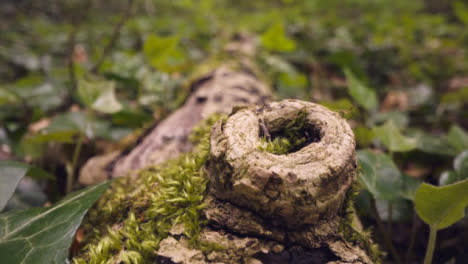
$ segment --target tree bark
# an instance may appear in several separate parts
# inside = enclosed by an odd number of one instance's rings
[[[295,100],[288,100],[272,103],[270,89],[251,72],[242,67],[236,71],[222,67],[195,81],[191,87],[193,93],[182,107],[155,127],[129,152],[99,158],[102,162],[91,160],[81,171],[80,182],[93,183],[108,178],[127,176],[136,179],[138,170],[175,158],[181,154],[192,150],[193,146],[188,138],[196,124],[213,113],[231,113],[228,118],[217,122],[211,131],[209,156],[204,166],[210,184],[202,204],[206,206],[201,212],[201,218],[207,223],[201,227],[199,235],[201,243],[219,245],[216,249],[208,251],[191,247],[183,226],[177,225],[172,228],[166,238],[159,242],[154,263],[378,263],[378,253],[368,234],[362,231],[353,211],[352,200],[352,186],[356,179],[357,172],[354,136],[348,124],[337,114],[317,104]],[[291,140],[301,138],[301,142],[287,142],[288,152],[280,154],[270,153],[268,145],[279,141],[293,129],[296,134]],[[112,228],[120,228],[121,224],[112,223]],[[130,187],[129,192],[140,187]]]
[[[183,153],[190,151],[193,147],[188,138],[195,125],[208,116],[217,113],[228,114],[234,106],[238,106],[254,104],[261,105],[272,100],[271,91],[263,82],[259,81],[249,66],[243,64],[239,65],[240,71],[234,71],[228,67],[221,67],[195,80],[190,86],[191,94],[184,105],[144,135],[136,146],[128,152],[115,152],[92,158],[85,164],[80,173],[79,182],[84,185],[94,185],[107,179],[130,175],[134,178],[140,169],[163,162],[176,157]]]

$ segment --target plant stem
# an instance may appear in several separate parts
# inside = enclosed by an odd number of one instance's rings
[[[393,204],[390,200],[388,203],[388,225],[387,232],[388,236],[390,236],[392,235],[392,231],[393,215]]]
[[[75,173],[78,160],[81,150],[85,135],[81,134],[79,135],[78,141],[75,147],[74,152],[72,159],[72,164],[70,172],[67,174],[66,193],[70,193],[72,190],[75,177]]]
[[[102,54],[96,63],[91,69],[91,72],[96,73],[98,72],[100,66],[102,65],[106,58],[108,56],[118,40],[120,36],[122,28],[126,23],[131,16],[133,7],[133,4],[136,2],[133,0],[128,0],[128,3],[126,7],[125,12],[122,16],[121,20],[115,25],[114,29],[109,42],[108,43],[104,48]]]
[[[417,217],[416,211],[414,211],[413,214],[412,224],[411,231],[410,240],[406,256],[406,263],[409,263],[412,255],[412,251],[414,246],[416,235],[417,230],[418,228],[416,227]]]
[[[431,264],[434,252],[436,242],[437,228],[433,226],[430,226],[430,232],[429,239],[426,251],[425,259],[424,260],[424,264]]]
[[[371,199],[371,206],[377,222],[378,228],[383,236],[386,247],[392,256],[395,262],[399,264],[403,264],[397,252],[392,243],[391,238],[387,232],[385,232],[385,228],[381,218],[377,210],[375,198],[373,196]]]

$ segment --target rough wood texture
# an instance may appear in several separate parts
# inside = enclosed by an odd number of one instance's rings
[[[87,185],[95,184],[108,178],[121,177],[129,174],[135,176],[136,171],[145,167],[163,162],[176,157],[182,153],[190,151],[192,146],[188,140],[189,135],[195,125],[208,116],[214,113],[230,113],[234,106],[254,104],[261,105],[271,100],[271,92],[267,86],[258,80],[245,64],[240,71],[234,71],[226,67],[219,68],[193,82],[191,86],[192,93],[183,106],[160,123],[144,136],[140,143],[128,153],[124,153],[111,161],[107,159],[98,157],[90,159],[80,172],[80,183]]]
[[[292,228],[297,228],[305,224],[313,224],[319,219],[334,217],[340,209],[346,193],[356,176],[356,163],[354,135],[346,121],[337,114],[317,104],[295,100],[287,100],[258,107],[239,110],[224,123],[218,122],[211,134],[211,147],[209,167],[211,187],[211,191],[217,198],[257,212],[274,223],[285,224]],[[273,134],[283,128],[295,118],[301,110],[306,113],[307,133],[314,135],[318,142],[313,142],[294,152],[283,155],[268,153],[260,148],[261,143],[259,119],[265,125],[269,133]]]
[[[286,100],[257,107],[243,108],[234,113],[226,120],[218,122],[212,129],[210,143],[210,156],[206,165],[210,181],[209,193],[205,200],[207,207],[203,213],[209,224],[200,232],[200,240],[206,243],[215,243],[223,248],[208,254],[189,248],[180,231],[172,233],[168,238],[162,241],[158,253],[161,263],[353,263],[374,263],[366,246],[346,238],[342,229],[347,213],[344,203],[349,189],[356,178],[356,161],[354,136],[348,124],[337,114],[317,104],[295,100]],[[298,150],[282,155],[273,154],[261,149],[261,131],[264,127],[272,134],[279,130],[296,117],[301,110],[306,113],[307,133],[317,133],[318,140],[306,144]]]

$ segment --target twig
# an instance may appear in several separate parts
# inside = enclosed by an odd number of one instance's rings
[[[116,25],[111,36],[111,38],[107,45],[105,47],[101,56],[98,60],[96,64],[91,68],[91,72],[96,73],[100,67],[112,50],[120,36],[122,27],[126,24],[127,20],[130,18],[132,11],[134,2],[136,2],[133,0],[128,0],[128,4],[125,10],[125,12],[121,19]]]

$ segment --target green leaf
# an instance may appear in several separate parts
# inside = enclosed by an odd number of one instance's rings
[[[395,125],[392,120],[388,120],[384,125],[375,127],[373,129],[375,135],[390,151],[395,152],[405,152],[410,151],[416,148],[418,143],[416,138],[410,138],[405,136],[401,134],[399,129]]]
[[[10,161],[0,161],[0,212],[5,207],[8,201],[11,197],[20,181],[26,174],[29,168],[28,164]]]
[[[301,97],[307,86],[307,78],[304,74],[294,71],[290,73],[280,73],[278,77],[277,90],[278,95],[284,97]]]
[[[369,111],[375,110],[378,106],[378,99],[375,91],[366,86],[358,79],[354,75],[348,68],[345,68],[344,71],[348,84],[348,90],[352,98],[360,105],[365,109]]]
[[[361,147],[365,147],[370,146],[375,136],[373,130],[368,128],[365,126],[359,125],[361,126],[357,126],[353,129],[353,133],[354,132],[357,144]]]
[[[458,151],[458,150],[450,145],[445,136],[443,137],[438,137],[429,135],[425,133],[419,133],[419,135],[417,135],[417,147],[420,151],[428,153],[449,156],[453,156],[457,155]]]
[[[457,174],[453,171],[446,171],[442,172],[439,178],[439,186],[442,186],[452,184],[458,181],[458,179]]]
[[[375,114],[376,115],[372,117],[373,122],[377,124],[382,124],[386,122],[391,120],[397,128],[402,129],[406,128],[407,127],[409,122],[409,118],[407,114],[403,112],[397,111],[392,111],[390,112],[383,112]]]
[[[458,153],[468,148],[468,133],[463,130],[463,129],[456,125],[453,125],[450,129],[446,137],[448,142],[453,148],[457,149]]]
[[[461,106],[466,102],[468,101],[468,87],[464,87],[459,90],[451,92],[448,92],[442,95],[441,100],[441,104],[447,105],[451,105],[456,106],[456,107]]]
[[[462,1],[458,0],[453,3],[453,10],[458,19],[464,23],[466,25],[468,25],[468,6],[463,3]]]
[[[440,175],[439,180],[439,185],[446,185],[458,182],[463,180],[468,179],[468,150],[466,150],[458,155],[454,160],[454,165],[453,163],[454,171],[445,171]]]
[[[176,71],[185,63],[185,55],[183,51],[178,47],[179,42],[179,38],[176,36],[162,37],[155,35],[150,35],[146,40],[144,44],[143,50],[146,57],[152,66],[157,69],[161,71],[171,72]]]
[[[468,180],[464,180],[447,186],[439,187],[424,183],[418,188],[414,199],[416,211],[422,220],[432,227],[438,229],[442,229],[450,226],[464,217],[464,210],[468,203]]]
[[[78,83],[78,94],[82,102],[89,107],[97,111],[104,113],[114,113],[120,111],[122,108],[122,106],[117,99],[115,93],[115,81],[89,81],[82,79]]]
[[[81,223],[83,217],[87,211],[107,188],[110,182],[90,187],[71,194],[58,203],[51,207],[43,208],[35,208],[26,210],[9,212],[0,215],[0,254],[2,257],[2,262],[9,263],[40,264],[45,263],[66,263],[68,256],[69,248],[73,240],[75,232]]]
[[[40,168],[24,163],[13,161],[8,161],[0,161],[0,211],[2,211],[14,192],[21,179],[26,175],[32,178],[39,179],[54,179],[54,177]]]
[[[413,201],[414,199],[415,194],[417,190],[422,183],[422,181],[413,177],[407,175],[403,173],[402,176],[402,185],[399,191],[401,197],[407,200]]]
[[[376,199],[389,200],[397,200],[400,196],[400,191],[403,185],[401,173],[389,156],[383,153],[375,153],[368,150],[362,150],[357,152],[360,169],[359,179],[364,186]]]
[[[294,40],[286,36],[285,31],[284,25],[281,23],[276,23],[270,27],[267,31],[262,34],[261,39],[262,45],[267,49],[271,51],[284,52],[290,52],[296,50],[296,44]]]
[[[468,149],[467,149],[456,157],[454,161],[454,167],[456,174],[457,172],[458,179],[467,179],[468,177]]]

